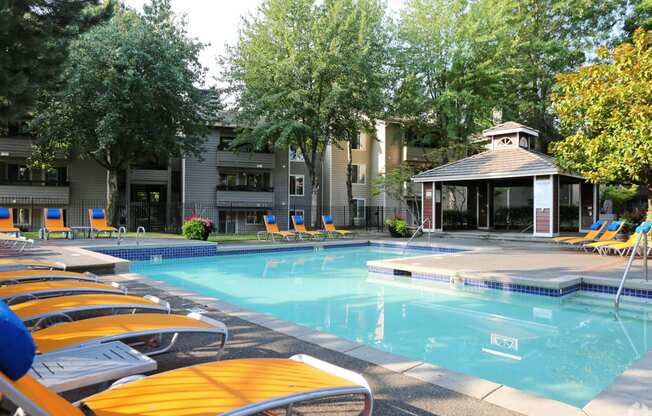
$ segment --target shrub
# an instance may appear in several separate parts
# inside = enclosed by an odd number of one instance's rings
[[[388,227],[391,234],[402,237],[407,237],[409,234],[409,228],[407,222],[403,219],[399,217],[394,217],[396,218],[388,219],[384,222]]]
[[[184,236],[188,239],[199,240],[207,240],[207,239],[211,232],[213,232],[215,228],[214,222],[212,220],[193,215],[191,215],[185,219],[185,221],[182,227],[182,232]]]
[[[626,234],[630,234],[634,232],[637,226],[641,224],[646,218],[647,212],[643,210],[635,210],[633,211],[626,211],[621,215],[620,220],[624,222],[623,227],[621,233]]]

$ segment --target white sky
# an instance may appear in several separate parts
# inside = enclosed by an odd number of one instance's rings
[[[217,57],[223,53],[225,44],[233,45],[237,40],[238,31],[242,16],[245,16],[250,13],[254,13],[261,0],[171,0],[173,10],[178,14],[186,14],[189,34],[204,43],[211,44],[204,49],[200,58],[203,65],[210,69],[206,80],[208,85],[215,85],[214,77],[219,76],[219,68],[216,61]],[[125,4],[141,12],[142,6],[149,0],[123,0]],[[392,11],[398,10],[402,0],[387,0],[388,6]]]

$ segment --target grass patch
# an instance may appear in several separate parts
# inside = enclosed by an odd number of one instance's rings
[[[209,236],[208,241],[215,242],[241,241],[254,240],[258,239],[256,233],[250,234],[242,233],[244,234],[215,234]]]

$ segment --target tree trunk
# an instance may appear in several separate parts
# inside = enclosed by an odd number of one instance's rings
[[[348,152],[347,175],[346,185],[347,187],[347,194],[349,217],[349,227],[354,227],[354,215],[353,217],[354,204],[352,188],[352,146],[350,140],[347,144],[348,144]]]
[[[106,203],[107,217],[110,221],[113,226],[119,226],[118,209],[117,205],[118,193],[118,169],[108,170],[107,179],[107,199]]]
[[[319,225],[317,216],[319,207],[319,195],[320,183],[318,179],[313,177],[312,181],[311,202],[311,226],[314,230],[314,228],[321,228]],[[317,176],[314,174],[313,172],[313,176]]]

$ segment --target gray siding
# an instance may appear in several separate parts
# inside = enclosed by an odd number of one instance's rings
[[[129,179],[130,183],[135,184],[167,184],[168,182],[169,171],[167,169],[163,170],[145,169],[132,169],[129,175]]]
[[[219,131],[214,130],[207,138],[203,146],[202,156],[203,160],[193,157],[187,157],[184,162],[185,166],[183,178],[183,190],[185,203],[198,203],[214,205],[216,188],[218,181],[218,177],[216,165],[216,156],[219,137]]]
[[[275,159],[274,154],[266,153],[238,153],[227,151],[217,151],[216,158],[216,162],[218,166],[226,166],[243,168],[274,169],[276,160]]]
[[[66,216],[67,224],[71,226],[89,225],[89,221],[87,211],[90,208],[104,208],[106,204],[107,190],[107,171],[94,161],[82,160],[72,160],[68,165],[68,177],[70,184],[70,199],[71,205],[66,208]]]

